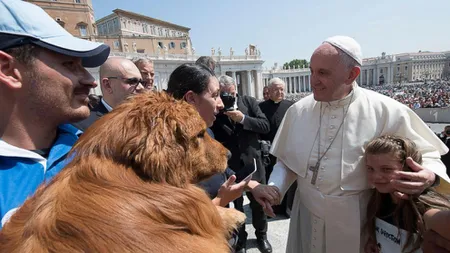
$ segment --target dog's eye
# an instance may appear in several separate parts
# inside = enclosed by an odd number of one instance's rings
[[[205,131],[200,131],[202,132],[198,133],[197,138],[204,138],[205,134]]]

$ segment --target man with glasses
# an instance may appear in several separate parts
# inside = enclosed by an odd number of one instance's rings
[[[99,104],[92,109],[90,115],[87,119],[74,124],[80,130],[84,131],[98,119],[109,112],[127,97],[132,94],[138,93],[144,91],[147,86],[146,82],[142,80],[141,75],[139,70],[133,62],[125,58],[119,57],[110,57],[100,68],[100,80],[101,90],[103,95]]]
[[[153,61],[146,59],[141,58],[133,62],[138,68],[141,74],[142,78],[147,84],[147,89],[151,90],[155,89],[154,84],[154,80],[155,74]]]

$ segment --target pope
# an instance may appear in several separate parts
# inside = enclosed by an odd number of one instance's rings
[[[354,253],[363,252],[364,240],[361,227],[365,218],[367,204],[371,190],[367,180],[367,171],[363,157],[365,143],[379,135],[396,135],[408,138],[415,142],[423,156],[423,165],[407,160],[412,172],[397,172],[391,179],[397,190],[396,195],[403,198],[419,193],[443,179],[449,181],[445,167],[440,160],[440,155],[449,152],[447,148],[415,113],[406,106],[384,95],[359,87],[355,81],[361,72],[362,58],[361,47],[354,39],[346,36],[335,36],[325,40],[314,52],[310,61],[312,95],[301,100],[289,108],[274,139],[271,152],[278,159],[267,185],[258,185],[253,191],[254,196],[264,207],[268,214],[272,213],[271,206],[278,203],[292,183],[297,179],[298,187],[294,201],[286,253],[308,253],[312,252],[325,253],[339,252]]]

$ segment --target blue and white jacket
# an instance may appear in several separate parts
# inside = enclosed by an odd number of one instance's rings
[[[16,147],[9,144],[0,139],[0,216],[1,222],[0,229],[11,216],[24,202],[27,198],[32,196],[37,189],[43,182],[47,182],[57,174],[67,163],[66,156],[82,132],[73,126],[66,124],[59,127],[57,139],[51,148],[47,159],[34,152]]]

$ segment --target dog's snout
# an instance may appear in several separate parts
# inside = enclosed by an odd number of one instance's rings
[[[228,149],[227,152],[227,157],[228,161],[230,158],[231,160],[232,154]]]

